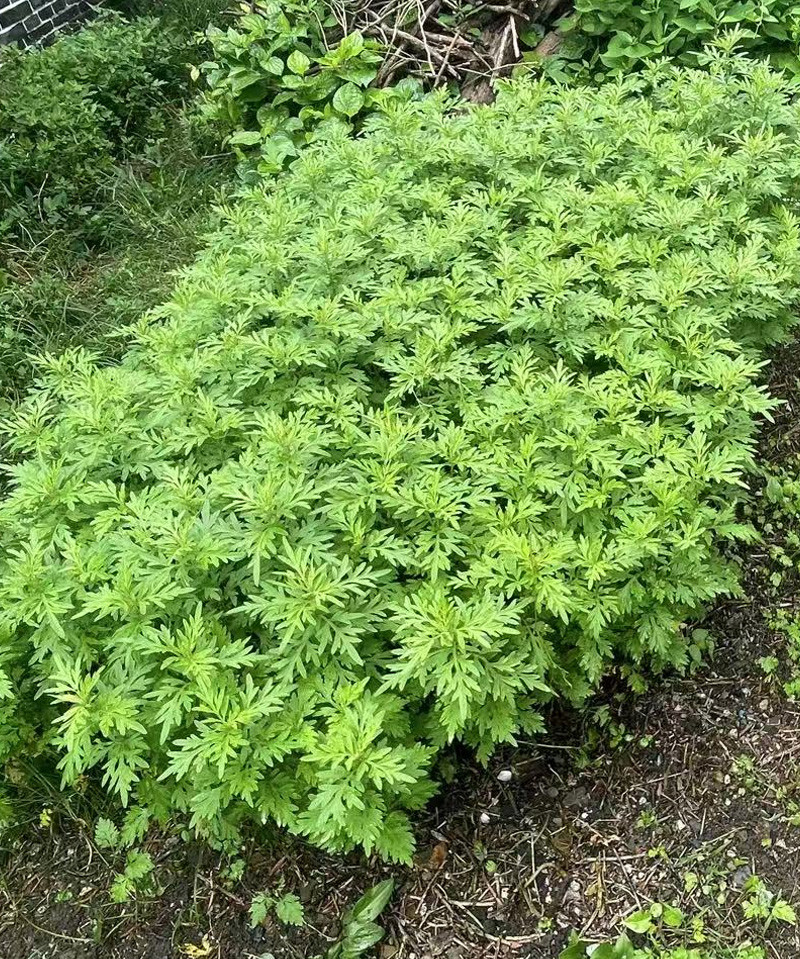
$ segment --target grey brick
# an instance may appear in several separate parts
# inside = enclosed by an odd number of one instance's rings
[[[36,45],[45,40],[52,33],[52,25],[51,21],[45,21],[37,27],[33,28],[26,34],[24,42],[26,47]]]
[[[30,0],[20,0],[22,1],[7,6],[3,9],[0,9],[0,30],[13,26],[21,22],[34,10]]]
[[[0,33],[0,44],[5,44],[24,39],[25,31],[21,22],[12,25],[7,29]]]
[[[18,40],[23,42],[26,46],[50,42],[55,38],[62,28],[68,25],[78,25],[90,16],[97,7],[89,0],[9,0],[0,0],[0,4],[5,2],[5,6],[0,10],[0,45]]]
[[[54,12],[49,19],[52,23],[54,27],[60,27],[65,25],[76,19],[80,11],[74,7],[68,7],[57,12]]]
[[[29,15],[22,21],[22,25],[28,37],[35,30],[40,27],[42,23],[42,19],[36,11]]]

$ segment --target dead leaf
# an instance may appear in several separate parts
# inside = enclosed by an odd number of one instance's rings
[[[212,947],[207,936],[204,936],[200,945],[193,944],[188,942],[183,944],[180,949],[181,953],[191,959],[206,959],[211,955]]]
[[[448,852],[448,843],[443,841],[436,844],[433,848],[427,866],[428,869],[436,871],[442,868],[446,860]]]

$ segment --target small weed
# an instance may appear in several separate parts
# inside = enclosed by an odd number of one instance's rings
[[[249,908],[249,915],[250,925],[254,928],[264,923],[272,912],[278,921],[286,925],[301,926],[305,924],[304,907],[296,894],[280,892],[280,886],[274,895],[259,891],[253,898]]]
[[[659,902],[655,902],[645,909],[635,913],[625,920],[624,925],[634,933],[652,935],[658,933],[661,929],[666,928],[674,930],[679,929],[683,926],[685,919],[684,913],[676,906]]]
[[[110,898],[113,903],[122,903],[132,898],[136,895],[153,891],[151,872],[155,867],[149,853],[134,849],[127,853],[124,869],[114,877],[110,892]]]
[[[659,844],[648,849],[647,854],[648,858],[652,860],[660,860],[665,862],[669,862],[669,854],[666,848],[663,844]]]
[[[230,885],[234,885],[242,879],[246,869],[246,863],[243,858],[237,857],[221,870],[221,877],[223,881]]]
[[[749,921],[755,921],[762,925],[765,933],[774,922],[783,922],[794,926],[797,921],[796,912],[789,902],[777,894],[770,891],[758,876],[752,876],[747,879],[743,890],[744,897],[741,903],[741,907],[744,918]]]
[[[388,878],[366,892],[345,915],[342,922],[342,931],[340,939],[327,951],[325,959],[357,959],[380,942],[384,935],[384,930],[376,921],[388,904],[394,889],[394,880]]]
[[[636,828],[644,830],[655,828],[658,824],[658,818],[655,812],[651,809],[644,809],[639,815],[636,822]]]

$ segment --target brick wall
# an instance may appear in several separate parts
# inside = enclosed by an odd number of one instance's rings
[[[0,0],[0,44],[17,41],[25,45],[44,42],[50,39],[62,28],[68,24],[84,18],[90,14],[93,8],[92,0]]]

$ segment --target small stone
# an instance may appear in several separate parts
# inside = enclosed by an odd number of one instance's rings
[[[736,869],[731,878],[734,888],[741,889],[751,874],[750,866],[744,865]]]
[[[485,825],[490,823],[490,817],[488,813],[484,811],[480,816],[480,820],[481,824]]]
[[[513,776],[512,770],[505,769],[500,771],[497,775],[497,780],[502,783],[506,783],[512,780]]]

